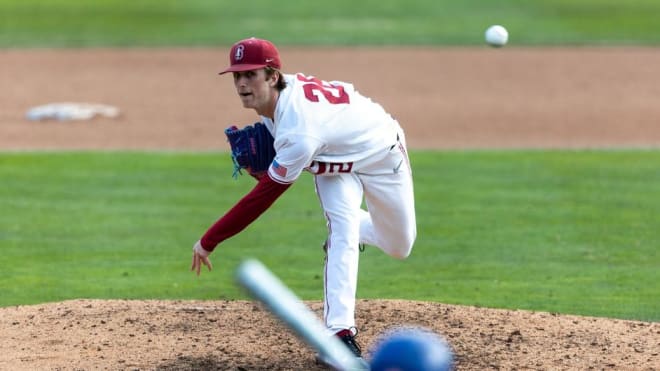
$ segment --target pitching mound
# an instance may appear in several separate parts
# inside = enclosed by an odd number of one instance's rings
[[[58,303],[0,309],[3,340],[0,350],[0,369],[34,369],[223,370],[317,370],[312,351],[257,302],[237,301],[123,301],[77,300]],[[382,333],[394,324],[420,325],[443,334],[455,351],[458,370],[513,369],[617,369],[652,370],[660,367],[659,345],[660,325],[653,323],[560,315],[538,312],[497,310],[422,302],[387,300],[363,300],[358,302],[358,321],[361,331],[358,338],[367,352]],[[320,317],[322,311],[321,302],[307,302]]]

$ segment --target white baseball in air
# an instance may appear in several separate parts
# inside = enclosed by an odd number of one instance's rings
[[[507,43],[508,39],[508,32],[503,26],[499,25],[492,25],[486,30],[485,35],[485,39],[488,44],[495,47],[502,47]]]

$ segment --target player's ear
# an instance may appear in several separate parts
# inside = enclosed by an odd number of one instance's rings
[[[280,71],[276,70],[272,70],[270,74],[267,75],[267,77],[269,84],[270,87],[275,87],[277,84],[280,77]]]

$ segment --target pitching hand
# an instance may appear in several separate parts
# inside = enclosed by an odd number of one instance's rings
[[[202,246],[200,241],[197,241],[193,247],[193,252],[191,270],[196,272],[197,276],[199,276],[202,264],[206,266],[210,272],[212,269],[212,265],[208,257],[210,253],[209,251],[205,250]]]

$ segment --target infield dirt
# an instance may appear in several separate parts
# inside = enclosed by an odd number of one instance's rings
[[[411,149],[510,148],[657,148],[660,144],[660,49],[648,48],[444,48],[314,48],[281,48],[285,72],[304,72],[327,80],[338,79],[353,82],[359,90],[383,104],[405,127]],[[227,64],[226,49],[173,49],[0,50],[1,109],[0,114],[0,150],[118,149],[227,150],[223,129],[232,124],[250,124],[257,119],[253,111],[244,110],[235,94],[230,77],[216,75]],[[238,301],[130,301],[77,300],[37,305],[0,308],[0,370],[56,369],[257,370],[314,370],[313,353],[257,303]],[[552,370],[660,370],[660,326],[656,323],[391,300],[358,300],[359,339],[367,353],[380,334],[395,325],[423,325],[446,336],[455,352],[458,370],[511,369]],[[28,122],[24,117],[29,107],[52,102],[88,102],[115,105],[123,112],[119,118],[76,122]],[[317,302],[307,303],[320,315],[322,306]]]

